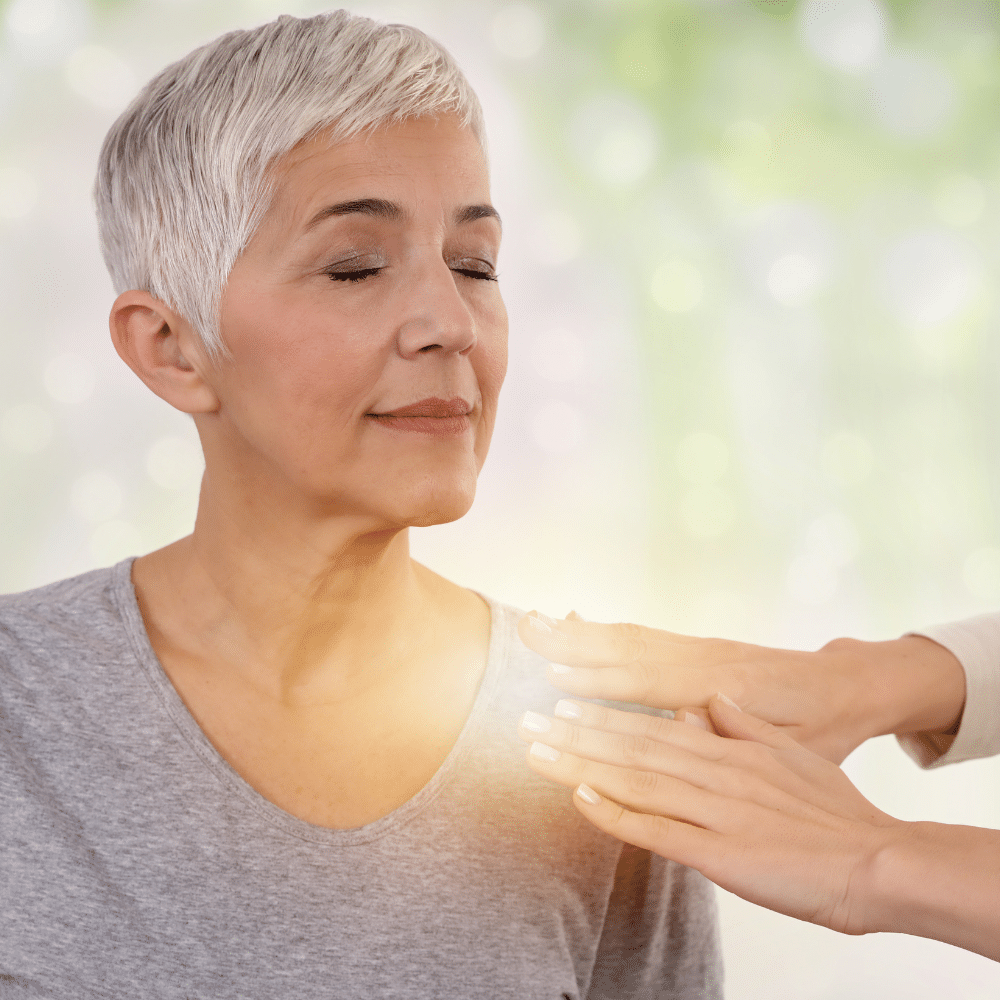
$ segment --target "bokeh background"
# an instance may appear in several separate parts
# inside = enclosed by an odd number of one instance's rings
[[[448,577],[521,606],[811,649],[843,633],[874,639],[1000,607],[1000,316],[995,289],[1000,246],[1000,12],[984,0],[679,0],[504,3],[480,0],[353,4],[357,12],[418,25],[451,47],[482,97],[489,126],[495,201],[506,221],[501,280],[511,317],[511,364],[500,421],[475,508],[462,522],[414,533],[414,554]],[[101,137],[140,84],[164,65],[225,30],[324,8],[301,0],[5,0],[0,10],[0,590],[19,590],[150,550],[189,531],[202,462],[191,422],[153,397],[116,358],[105,330],[112,289],[99,256],[89,192]],[[1000,966],[943,945],[888,934],[853,940],[776,916],[720,892],[731,998],[992,998],[1000,995]],[[923,774],[888,737],[861,748],[844,765],[870,799],[894,815],[1000,827],[1000,766],[994,760]]]

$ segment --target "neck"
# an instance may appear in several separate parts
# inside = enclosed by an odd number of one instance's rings
[[[327,517],[288,510],[270,511],[214,502],[210,489],[203,488],[195,529],[189,537],[145,558],[134,574],[139,591],[141,579],[157,580],[157,603],[173,621],[186,623],[186,629],[168,631],[185,635],[192,648],[186,652],[244,674],[255,686],[285,702],[345,699],[372,685],[384,683],[395,670],[403,669],[432,631],[440,614],[441,580],[409,559],[408,529],[389,529],[352,517]]]

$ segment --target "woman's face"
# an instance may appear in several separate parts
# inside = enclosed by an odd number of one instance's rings
[[[507,318],[495,277],[501,226],[490,204],[487,164],[476,137],[452,118],[408,120],[352,141],[331,145],[322,138],[298,146],[279,166],[275,198],[260,227],[232,270],[221,301],[221,333],[231,355],[208,375],[221,405],[209,421],[201,421],[210,481],[217,456],[228,470],[238,470],[242,488],[290,490],[328,513],[356,515],[390,525],[442,523],[464,515],[473,501],[476,478],[487,453],[506,364]]]

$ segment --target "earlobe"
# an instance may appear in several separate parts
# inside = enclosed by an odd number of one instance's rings
[[[187,321],[168,306],[145,291],[129,290],[118,297],[112,307],[109,323],[112,340],[119,355],[152,391],[176,408],[187,413],[205,413],[218,411],[220,401],[204,375],[209,367],[198,337]]]

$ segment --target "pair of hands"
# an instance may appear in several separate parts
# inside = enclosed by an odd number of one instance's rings
[[[559,623],[532,613],[518,627],[524,642],[552,661],[548,677],[558,688],[584,698],[636,702],[677,712],[672,720],[571,701],[559,701],[553,719],[528,712],[520,727],[533,769],[575,790],[574,803],[591,822],[612,835],[699,870],[716,884],[762,906],[849,934],[893,928],[878,894],[886,858],[911,836],[913,825],[891,818],[866,800],[836,764],[863,741],[882,732],[924,731],[953,724],[964,696],[964,678],[951,653],[916,635],[889,643],[836,642],[816,653],[774,650],[721,640],[701,640],[634,626],[589,624],[574,616]],[[933,678],[947,689],[943,705],[930,706],[907,699],[914,682]],[[872,683],[884,693],[882,701],[872,696]]]

